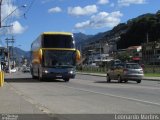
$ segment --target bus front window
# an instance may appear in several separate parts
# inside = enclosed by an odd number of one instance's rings
[[[76,61],[75,57],[76,57],[75,51],[60,51],[46,50],[44,53],[44,67],[74,67],[76,65]]]
[[[43,47],[46,48],[74,48],[75,46],[75,44],[72,36],[70,35],[45,35],[47,36],[44,35],[43,43]]]

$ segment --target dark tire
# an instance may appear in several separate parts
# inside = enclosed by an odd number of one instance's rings
[[[122,80],[120,74],[118,77],[118,83],[122,83]]]
[[[70,82],[68,81],[71,79],[67,78],[62,79],[66,82]]]
[[[38,73],[38,79],[39,81],[43,81],[43,77],[41,76],[39,70]]]
[[[106,80],[108,83],[112,81],[111,80],[108,74],[106,77]]]
[[[32,75],[32,78],[35,79],[38,77]]]
[[[31,70],[31,74],[33,79],[36,79],[38,77],[34,76],[33,71],[33,70],[32,68]]]
[[[129,80],[124,80],[125,83],[129,82],[127,81]]]
[[[137,80],[137,83],[141,83],[141,80]]]

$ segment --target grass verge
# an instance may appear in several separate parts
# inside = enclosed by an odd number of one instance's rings
[[[144,76],[147,77],[160,77],[160,73],[145,73]]]

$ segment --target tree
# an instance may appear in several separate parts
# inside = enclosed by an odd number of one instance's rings
[[[124,52],[122,53],[117,54],[116,58],[122,61],[122,62],[129,61],[130,61],[130,57],[131,58],[129,54],[130,53]]]

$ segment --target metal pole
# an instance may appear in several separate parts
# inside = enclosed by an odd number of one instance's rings
[[[12,61],[13,59],[13,55],[14,57],[13,52],[13,47],[14,39],[12,35],[12,42],[11,40],[12,46]]]
[[[7,55],[8,59],[8,71],[10,74],[10,57],[9,53],[10,55],[8,43],[9,39],[7,37],[6,39],[7,47],[8,53],[8,57]]]
[[[8,46],[9,42],[13,42],[14,40],[13,36],[11,39],[6,38],[7,45],[8,53],[8,68],[9,74],[11,69],[10,66],[10,55],[9,44]]]
[[[0,0],[0,29],[1,27],[1,10],[2,0]]]
[[[102,52],[101,54],[102,51],[101,50],[102,45],[101,47],[102,43],[101,45],[101,39],[100,42],[100,65],[102,60],[101,57]]]

